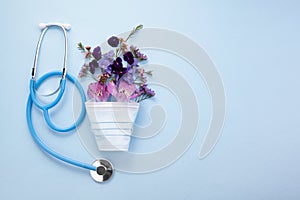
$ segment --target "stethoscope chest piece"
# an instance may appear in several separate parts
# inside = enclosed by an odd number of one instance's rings
[[[96,167],[97,169],[96,171],[92,170],[90,170],[90,174],[94,181],[99,182],[104,182],[108,180],[112,177],[114,169],[113,170],[113,166],[108,160],[104,159],[100,159],[95,161],[94,161],[92,165]]]

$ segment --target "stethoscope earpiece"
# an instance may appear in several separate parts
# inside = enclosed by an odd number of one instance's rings
[[[47,24],[43,23],[40,23],[39,26],[40,29],[42,30],[47,27]]]
[[[67,30],[71,30],[71,25],[69,24],[63,24],[64,28]]]

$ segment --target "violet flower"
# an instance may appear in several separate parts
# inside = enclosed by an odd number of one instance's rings
[[[155,96],[155,92],[146,86],[148,85],[146,84],[142,85],[141,85],[139,89],[145,93],[143,94],[149,95],[151,97]]]
[[[114,55],[114,51],[112,50],[102,55],[102,57],[98,62],[99,67],[105,70],[106,70],[107,66],[111,65],[112,64],[114,59],[113,60]]]
[[[138,58],[140,60],[147,60],[148,59],[146,55],[140,52],[138,48],[135,46],[131,45],[130,48],[133,53],[137,59]]]
[[[123,75],[122,80],[126,81],[128,84],[134,84],[134,74],[136,70],[136,68],[130,68],[127,72],[127,73]],[[128,66],[127,68],[129,68]]]
[[[117,47],[119,44],[119,38],[115,36],[113,36],[109,38],[107,42],[108,42],[109,45],[113,47]]]
[[[95,73],[95,69],[99,67],[98,62],[96,60],[92,60],[89,64],[89,70],[93,75]]]
[[[89,68],[89,64],[88,66],[85,62],[85,64],[82,65],[84,66],[82,66],[78,76],[81,78],[85,76],[86,76],[88,68]]]
[[[141,101],[152,97],[155,96],[155,92],[149,88],[148,88],[146,84],[144,84],[140,86],[139,89],[134,92],[130,97],[130,99],[136,99],[137,102],[141,102]]]
[[[128,69],[123,67],[122,59],[119,57],[117,57],[116,60],[114,60],[112,64],[107,67],[106,72],[106,73],[111,74],[115,74],[115,82],[119,82],[117,81],[126,73]]]
[[[123,59],[130,65],[132,65],[134,62],[134,57],[132,53],[132,52],[129,51],[127,52],[123,55]]]
[[[98,46],[94,48],[92,53],[93,57],[97,60],[100,60],[102,55],[101,54],[101,48]]]

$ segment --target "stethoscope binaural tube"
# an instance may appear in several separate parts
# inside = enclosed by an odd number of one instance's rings
[[[40,23],[39,26],[40,27],[42,31],[39,38],[36,48],[34,62],[31,75],[33,80],[35,77],[38,61],[39,57],[39,53],[41,45],[43,38],[49,27],[56,27],[60,28],[63,32],[64,38],[64,54],[62,74],[62,79],[64,79],[66,75],[67,69],[66,65],[67,61],[68,43],[67,35],[66,30],[70,30],[71,28],[70,24],[53,23],[43,24],[45,23]]]

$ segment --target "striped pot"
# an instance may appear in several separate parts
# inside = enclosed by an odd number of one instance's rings
[[[133,129],[133,125],[137,115],[139,107],[139,103],[133,102],[128,103],[126,102],[97,102],[87,101],[85,104],[87,113],[89,120],[91,129],[95,137],[95,139],[99,151],[128,151],[129,146]]]

